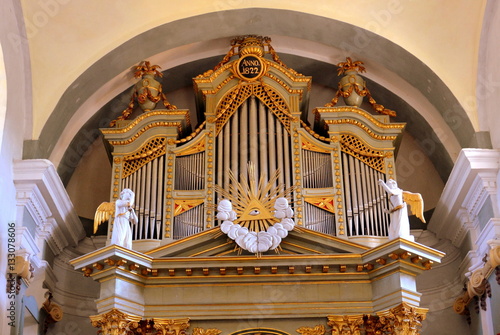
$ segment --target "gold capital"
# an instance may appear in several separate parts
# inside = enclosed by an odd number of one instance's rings
[[[401,335],[420,335],[419,331],[422,325],[422,321],[425,319],[428,309],[416,307],[403,302],[403,303],[398,306],[387,311],[376,313],[380,318],[380,323],[386,327],[383,329],[390,330],[390,334]]]
[[[154,318],[154,328],[158,330],[158,334],[165,335],[186,335],[186,329],[190,326],[188,318],[180,319],[166,319]]]
[[[131,328],[137,327],[137,323],[141,320],[140,316],[133,315],[122,312],[120,310],[113,308],[109,312],[98,315],[90,316],[92,326],[102,329],[99,331],[103,335],[124,335],[128,334]]]
[[[332,329],[332,335],[361,335],[360,330],[362,329],[363,321],[363,315],[355,315],[351,316],[328,316],[328,324]]]

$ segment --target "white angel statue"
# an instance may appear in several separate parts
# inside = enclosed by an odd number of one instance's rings
[[[398,187],[397,182],[393,179],[389,179],[386,184],[383,180],[379,180],[379,185],[388,193],[389,197],[390,207],[389,211],[390,215],[390,223],[388,235],[390,240],[400,237],[414,241],[414,237],[410,235],[410,226],[408,216],[407,204],[411,205],[413,213],[425,224],[425,220],[423,216],[423,201],[421,194],[404,191]]]
[[[125,188],[120,194],[120,199],[113,202],[103,202],[96,210],[94,221],[94,233],[96,232],[99,225],[103,222],[109,220],[110,217],[114,215],[113,228],[111,239],[111,244],[115,244],[132,250],[132,231],[129,222],[136,224],[138,220],[137,216],[133,208],[135,198],[135,194],[132,190]]]

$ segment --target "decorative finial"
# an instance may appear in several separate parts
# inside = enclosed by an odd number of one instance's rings
[[[175,105],[171,105],[162,91],[162,86],[160,82],[155,79],[155,77],[163,77],[163,73],[157,70],[161,68],[159,65],[151,65],[149,61],[144,61],[135,68],[134,77],[137,78],[142,78],[134,87],[132,96],[128,106],[117,119],[113,120],[110,124],[110,127],[115,127],[117,120],[126,120],[133,112],[135,100],[136,100],[143,111],[148,112],[156,108],[157,103],[161,100],[166,108],[170,110],[178,109]]]
[[[339,97],[342,96],[346,105],[351,106],[360,107],[363,102],[363,97],[368,96],[368,102],[377,113],[383,114],[395,117],[397,112],[386,108],[382,105],[377,103],[366,86],[366,81],[358,74],[366,71],[362,61],[352,61],[351,57],[346,57],[346,61],[337,64],[338,68],[337,71],[339,76],[344,75],[339,82],[337,91],[333,99],[329,103],[325,104],[325,107],[334,107],[338,102]]]
[[[338,68],[337,70],[339,76],[350,71],[355,71],[359,73],[367,72],[364,66],[362,64],[364,63],[361,61],[355,61],[353,62],[351,58],[347,57],[345,62],[341,62],[337,64]]]

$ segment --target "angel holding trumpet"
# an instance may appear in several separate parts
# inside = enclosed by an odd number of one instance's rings
[[[383,180],[379,179],[378,183],[388,194],[389,198],[390,208],[388,211],[390,214],[390,222],[388,234],[389,240],[390,240],[400,237],[414,241],[414,237],[410,235],[410,227],[407,207],[407,203],[411,205],[413,213],[425,224],[425,220],[423,216],[423,200],[420,194],[404,191],[398,187],[397,182],[393,179],[389,179],[386,184]]]

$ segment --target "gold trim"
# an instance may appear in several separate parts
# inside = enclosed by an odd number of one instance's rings
[[[196,257],[200,255],[217,249],[228,246],[229,245],[233,244],[233,241],[229,241],[229,242],[224,243],[211,248],[205,249],[202,251],[189,255],[189,257]],[[235,250],[231,250],[228,252],[232,252]]]
[[[176,154],[177,158],[178,157],[194,154],[205,151],[206,149],[206,143],[205,139],[207,134],[208,133],[204,132],[194,141],[185,147],[181,147],[173,149],[172,152]]]
[[[425,250],[425,251],[430,253],[439,258],[445,257],[445,253],[439,251],[418,243],[414,242],[401,238],[397,238],[395,239],[369,250],[362,254],[361,253],[362,257],[366,257],[371,254],[375,253],[392,245],[397,244],[401,242],[403,243],[403,247],[404,249],[404,244],[407,244],[418,249]]]
[[[156,122],[145,125],[145,126],[137,131],[133,136],[126,140],[109,140],[109,143],[114,146],[117,145],[127,145],[133,142],[139,138],[144,133],[150,129],[157,127],[177,127],[178,132],[180,133],[182,129],[181,130],[182,125],[181,122],[174,122],[158,121],[160,122]]]
[[[372,115],[360,108],[352,106],[344,106],[340,107],[320,107],[313,110],[313,113],[319,115],[322,113],[333,113],[350,112],[358,114],[362,116],[370,121],[377,126],[384,129],[401,129],[401,130],[405,128],[406,124],[402,123],[385,123],[381,122],[372,116]]]
[[[184,275],[174,277],[180,280],[192,278],[193,279],[217,280],[219,283],[210,282],[208,283],[186,284],[174,283],[160,283],[156,284],[152,283],[148,283],[144,284],[138,283],[137,286],[144,287],[189,287],[222,286],[245,286],[262,285],[262,282],[254,283],[245,283],[226,281],[228,282],[220,282],[221,278],[236,279],[241,280],[242,277],[249,279],[256,278],[274,278],[286,276],[287,277],[302,277],[306,276],[325,277],[329,275],[332,277],[366,277],[369,275],[365,272],[337,273],[299,273],[265,274],[254,274],[252,268],[252,273],[241,275],[200,275],[192,276]],[[319,277],[316,281],[302,283],[302,285],[337,284],[371,284],[374,282],[369,279],[350,279],[322,281]],[[157,277],[148,277],[146,281],[168,280],[168,281],[172,280],[172,276],[159,276]],[[296,285],[296,282],[285,283],[279,282],[269,282],[273,285]],[[219,269],[214,268],[215,272],[219,273]]]
[[[286,245],[287,245],[301,249],[312,252],[312,253],[321,254],[325,254],[323,253],[318,251],[310,248],[293,243],[286,241],[282,241],[281,244]]]
[[[133,254],[136,257],[138,257],[150,262],[154,259],[151,257],[149,257],[145,254],[140,253],[130,249],[124,248],[124,247],[113,244],[102,248],[90,253],[69,261],[69,264],[75,266],[76,263],[79,262],[85,261],[86,259],[94,257],[100,254],[102,254],[110,250],[111,249],[118,249],[127,253]]]
[[[301,327],[297,329],[296,328],[296,332],[302,335],[324,335],[326,331],[324,326],[322,325],[318,325],[314,327]]]
[[[233,70],[237,75],[242,80],[250,82],[259,80],[267,71],[267,67],[265,63],[261,57],[253,53],[249,53],[239,58],[237,61],[233,62]],[[248,68],[252,69],[260,67],[257,73],[250,72],[252,73],[246,73],[246,75],[251,74],[256,74],[255,77],[246,77],[245,73],[241,73],[240,66],[246,59],[251,57],[254,58],[258,61],[259,65],[257,66],[253,65]]]
[[[200,205],[204,202],[205,199],[188,199],[184,200],[180,199],[176,199],[174,202],[174,217],[178,215],[188,211]]]
[[[326,148],[320,147],[317,143],[313,143],[310,139],[308,139],[303,135],[305,134],[301,134],[301,139],[302,149],[316,152],[325,153],[330,153],[335,150],[334,149],[333,147],[324,147]]]
[[[197,328],[193,328],[193,330],[192,335],[219,335],[222,331],[218,329],[214,328],[204,329],[205,328],[195,327]]]
[[[304,201],[312,205],[329,212],[334,214],[336,213],[335,208],[335,202],[334,197],[304,197]]]
[[[159,115],[179,115],[188,116],[190,111],[184,110],[178,111],[158,110],[148,112],[140,115],[129,123],[126,127],[122,128],[102,128],[101,131],[104,134],[121,134],[125,133],[129,131],[133,128],[141,121],[149,117]],[[150,126],[160,126],[157,121]],[[180,124],[179,122],[165,122],[168,123],[173,123]]]
[[[339,307],[331,307],[334,308],[340,308],[345,307],[346,304],[365,304],[371,307],[372,301],[370,300],[361,300],[357,301],[317,301],[313,302],[309,301],[291,302],[276,302],[268,303],[262,302],[258,305],[264,306],[268,306],[272,307],[278,305],[315,305],[313,304],[322,305],[339,305]],[[144,307],[158,307],[160,308],[165,306],[174,307],[200,307],[200,304],[149,304]],[[235,306],[248,305],[255,306],[255,303],[237,303],[223,302],[225,303],[207,304],[203,305],[212,307],[221,306],[221,307],[228,306]],[[361,309],[366,307],[358,306],[353,306],[349,308]],[[283,307],[282,309],[294,309],[287,306],[287,308]],[[234,310],[236,309],[228,309],[228,311]],[[326,307],[319,307],[322,308],[328,308]]]
[[[334,120],[325,120],[325,125],[329,125],[350,124],[358,127],[364,131],[373,138],[379,140],[389,140],[393,141],[398,137],[396,136],[378,135],[367,126],[363,123],[357,120],[351,119],[338,119]]]

